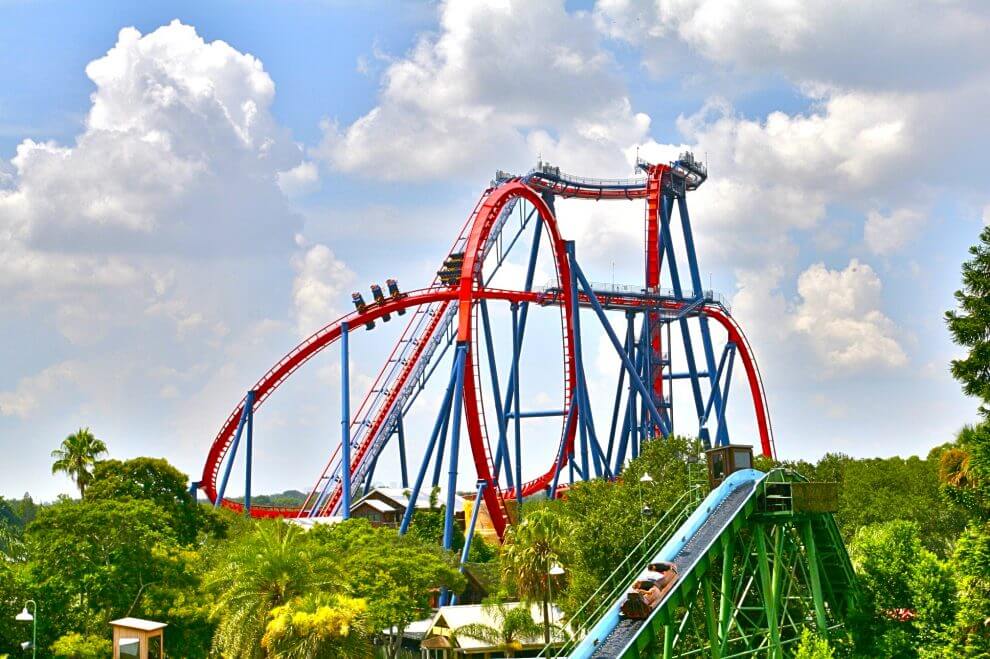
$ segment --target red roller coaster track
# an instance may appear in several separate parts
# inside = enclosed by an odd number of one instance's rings
[[[452,286],[437,281],[429,288],[413,291],[340,317],[299,344],[254,384],[254,413],[282,383],[311,358],[339,339],[345,325],[349,331],[398,311],[431,305],[432,317],[372,421],[371,428],[354,448],[349,468],[352,472],[368,458],[378,432],[388,415],[395,413],[396,401],[451,303],[456,303],[457,342],[468,347],[463,384],[463,407],[467,434],[479,481],[487,483],[483,493],[492,522],[500,536],[508,520],[503,501],[516,496],[515,488],[501,488],[496,478],[494,462],[486,431],[479,382],[474,318],[479,300],[499,300],[560,308],[565,362],[563,411],[565,420],[578,376],[575,370],[575,344],[570,265],[554,212],[540,194],[589,199],[646,199],[647,286],[657,287],[663,254],[656,246],[659,234],[657,228],[661,176],[671,169],[664,165],[651,166],[643,184],[613,188],[604,184],[530,176],[525,179],[511,178],[485,191],[462,230],[463,263],[459,280]],[[493,231],[507,207],[517,201],[525,201],[535,210],[547,231],[559,286],[553,293],[485,287],[481,273]],[[715,320],[726,332],[744,366],[763,454],[773,455],[772,435],[762,383],[752,350],[737,323],[723,306],[713,301],[695,305],[693,312]],[[227,418],[210,447],[199,486],[212,502],[218,498],[217,481],[221,466],[230,449],[247,401],[245,396]],[[562,423],[560,459],[538,476],[520,485],[524,497],[547,489],[573,454],[577,423]],[[633,309],[645,307],[677,313],[689,306],[685,301],[654,300],[611,292],[603,300],[612,307]],[[250,513],[256,517],[296,516],[301,510],[254,505]],[[341,490],[337,484],[315,511],[320,514],[334,511],[340,502]],[[224,498],[222,506],[242,511],[242,504]],[[584,307],[591,302],[586,294],[580,292],[577,305]],[[662,391],[662,377],[649,383]]]

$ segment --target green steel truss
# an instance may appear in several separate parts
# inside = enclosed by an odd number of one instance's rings
[[[792,652],[804,626],[830,637],[842,633],[844,619],[858,598],[852,567],[831,513],[795,512],[788,483],[805,481],[801,476],[787,470],[774,470],[761,482],[756,493],[689,572],[681,576],[676,588],[648,623],[643,626],[622,657],[714,657],[720,659],[748,656],[783,657]]]

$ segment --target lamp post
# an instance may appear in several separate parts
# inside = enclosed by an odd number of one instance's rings
[[[645,517],[651,512],[650,508],[643,503],[643,495],[642,491],[643,487],[643,483],[652,483],[653,479],[648,472],[644,472],[643,476],[639,480],[640,484],[639,489],[641,508],[641,532],[644,539],[645,539]]]
[[[36,658],[36,642],[37,622],[36,618],[37,612],[37,603],[33,600],[27,600],[21,612],[15,616],[15,621],[28,622],[32,622],[32,639],[31,643],[32,653],[32,658]],[[32,605],[32,612],[29,612],[27,607],[28,603]]]
[[[565,572],[564,568],[558,563],[554,563],[548,570],[548,578],[547,582],[548,588],[548,600],[551,608],[553,607],[552,590],[552,578],[558,576],[563,575]],[[552,610],[550,614],[551,620],[553,617]]]

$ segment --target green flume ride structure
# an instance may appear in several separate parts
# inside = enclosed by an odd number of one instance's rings
[[[570,640],[562,646],[544,648],[540,656],[584,659],[650,657],[785,657],[794,650],[803,629],[809,628],[828,638],[844,634],[845,621],[859,598],[852,566],[831,511],[834,507],[830,484],[811,483],[793,471],[778,468],[766,473],[747,468],[731,474],[698,505],[690,490],[648,532],[629,556],[569,622]],[[669,562],[677,567],[678,578],[645,620],[632,620],[619,614],[631,585],[646,574],[646,566],[655,561]]]

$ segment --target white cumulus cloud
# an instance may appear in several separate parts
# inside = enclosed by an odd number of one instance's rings
[[[337,170],[396,179],[423,179],[440,174],[488,172],[497,167],[527,166],[547,143],[565,140],[578,149],[594,149],[596,145],[611,144],[615,153],[616,131],[634,130],[640,138],[649,118],[632,113],[612,56],[602,47],[589,14],[566,12],[563,1],[535,2],[512,0],[496,3],[449,1],[439,7],[439,33],[423,36],[406,56],[393,60],[384,73],[378,105],[346,127],[330,120],[324,123],[325,138],[318,152]],[[619,136],[622,147],[631,143]],[[552,127],[554,138],[543,131]]]
[[[299,335],[305,337],[336,319],[341,315],[340,303],[354,279],[354,275],[343,262],[338,259],[330,248],[322,244],[317,244],[307,248],[293,258],[292,264],[296,272],[292,288],[293,308]]]
[[[885,215],[878,211],[872,211],[868,213],[864,229],[864,239],[869,249],[874,253],[880,255],[892,253],[904,247],[914,239],[924,226],[926,219],[924,214],[914,209],[902,208]]]
[[[907,357],[897,338],[898,328],[880,309],[881,303],[882,283],[873,269],[853,258],[844,270],[831,270],[821,263],[812,265],[798,277],[798,290],[800,301],[795,310],[793,328],[805,336],[828,373],[857,372],[870,367],[899,367],[907,364]]]

